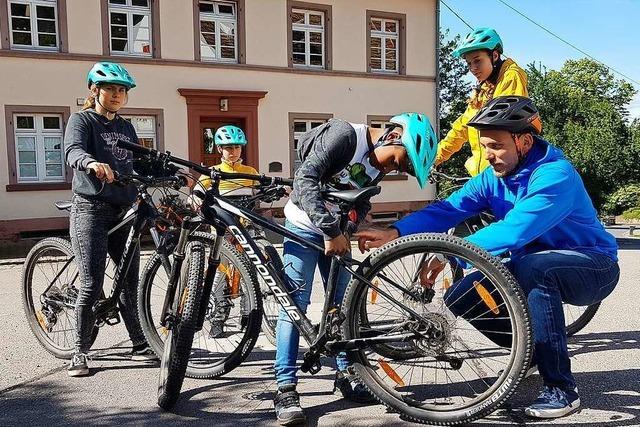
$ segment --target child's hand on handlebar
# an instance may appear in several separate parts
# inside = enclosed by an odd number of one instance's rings
[[[92,162],[87,165],[87,170],[95,173],[95,176],[102,181],[105,181],[109,183],[113,182],[115,178],[114,173],[109,164],[105,163],[96,162]]]

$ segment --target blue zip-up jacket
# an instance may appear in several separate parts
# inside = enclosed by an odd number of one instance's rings
[[[487,168],[446,199],[428,206],[401,219],[393,225],[402,236],[422,232],[444,232],[468,218],[488,210],[494,214],[497,221],[469,236],[467,240],[497,256],[509,250],[513,261],[527,254],[548,250],[587,250],[602,253],[617,261],[617,245],[614,237],[606,231],[599,221],[591,200],[578,173],[561,151],[544,140],[536,137],[532,148],[517,172],[505,178],[496,178],[491,167]]]

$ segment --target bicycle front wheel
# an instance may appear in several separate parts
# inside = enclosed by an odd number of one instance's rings
[[[174,313],[176,318],[173,326],[169,329],[167,338],[164,343],[158,385],[158,405],[165,410],[170,410],[177,402],[184,379],[190,355],[202,300],[203,288],[202,284],[204,275],[205,253],[204,246],[198,242],[192,242],[187,245],[188,256],[186,260],[188,272],[186,282],[181,284],[181,290],[178,294],[177,307]]]
[[[443,234],[418,234],[395,240],[371,255],[360,270],[366,282],[353,278],[347,289],[342,308],[347,317],[343,325],[343,335],[346,340],[363,339],[367,346],[350,353],[355,371],[366,387],[383,403],[413,421],[437,425],[452,425],[466,423],[489,414],[509,397],[525,374],[532,352],[531,331],[525,296],[509,272],[498,259],[459,238]],[[441,254],[448,260],[455,259],[465,266],[464,277],[446,268],[437,276],[434,286],[423,286],[419,280],[419,271],[434,254]]]
[[[593,318],[597,312],[602,302],[598,302],[588,306],[576,306],[565,303],[563,305],[567,337],[571,337],[583,329]]]
[[[193,341],[193,348],[185,376],[192,378],[214,378],[229,372],[241,364],[251,352],[259,336],[261,320],[260,297],[255,271],[250,265],[247,257],[238,252],[230,242],[223,240],[220,251],[220,266],[216,274],[211,294],[206,302],[207,306],[203,328],[195,333]],[[148,343],[158,356],[162,357],[165,342],[170,332],[159,323],[169,279],[160,254],[154,253],[145,266],[138,291],[138,307],[141,325]],[[215,235],[202,232],[196,232],[189,236],[189,241],[203,244],[206,251],[213,247],[215,240]]]

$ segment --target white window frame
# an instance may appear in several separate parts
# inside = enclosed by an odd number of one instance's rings
[[[128,114],[122,116],[124,119],[129,121],[133,126],[137,135],[138,139],[153,139],[153,146],[146,148],[151,148],[158,149],[158,142],[156,128],[157,130],[157,117],[154,115],[133,114],[129,115]],[[139,125],[139,121],[144,120],[149,120],[149,118],[152,122],[151,129],[141,129]]]
[[[7,6],[10,40],[10,47],[14,50],[20,50],[24,49],[29,50],[59,51],[60,47],[60,41],[57,0],[8,0]],[[32,45],[14,44],[14,32],[13,27],[11,5],[12,3],[25,5],[31,8],[30,18],[30,32]],[[55,28],[56,46],[40,46],[38,38],[39,32],[37,28],[37,6],[42,6],[53,7],[54,11],[54,22]],[[26,33],[26,31],[19,30],[16,32]],[[21,16],[14,16],[17,18],[26,18]],[[50,21],[50,18],[44,18],[44,20]],[[49,35],[53,33],[41,33]]]
[[[296,141],[304,134],[309,131],[323,124],[328,122],[328,119],[299,119],[293,118],[292,125],[294,130],[293,134],[292,149],[294,153],[292,169],[292,172],[295,172],[301,163],[297,158],[296,152],[297,150],[297,145]],[[305,123],[305,131],[295,131],[296,123]],[[317,123],[317,126],[312,126],[313,123]]]
[[[64,158],[63,115],[54,113],[14,113],[13,117],[14,129],[15,156],[16,168],[17,183],[37,183],[66,182],[66,168]],[[20,174],[19,143],[19,137],[33,137],[35,141],[36,163],[36,177],[22,177]],[[53,137],[60,138],[60,154],[62,175],[58,177],[47,177],[46,172],[46,165],[45,146],[44,141],[45,137]],[[34,123],[34,129],[18,129],[17,117],[29,117],[33,117]],[[44,117],[58,117],[60,126],[60,129],[44,129],[43,121]]]
[[[372,72],[380,73],[399,74],[400,62],[400,27],[401,23],[398,19],[380,18],[372,15],[371,20],[381,21],[381,30],[374,30],[372,27],[370,21],[370,35],[371,39],[376,38],[380,38],[381,40],[380,52],[381,68],[375,68],[370,64]],[[386,43],[387,39],[395,40],[395,60],[396,70],[388,70],[386,64],[386,54],[387,50]],[[391,22],[396,23],[396,32],[390,32],[386,31],[386,23]],[[370,60],[373,60],[373,47],[372,45],[368,47],[371,51]]]
[[[107,0],[108,7],[107,16],[109,31],[109,50],[112,55],[124,56],[153,57],[153,34],[152,7],[152,0],[148,0],[148,7],[136,6],[132,6],[132,0],[126,0],[126,5],[111,4],[110,0]],[[133,39],[133,25],[132,14],[141,15],[145,15],[148,19],[149,25],[148,29],[149,37],[149,52],[132,52],[135,40]],[[112,49],[112,30],[111,13],[119,13],[126,14],[127,18],[127,22],[126,26],[127,30],[127,51],[116,51]],[[123,40],[121,37],[116,39]]]
[[[291,45],[292,67],[313,68],[322,69],[326,68],[326,15],[324,11],[310,10],[293,8],[291,12],[304,14],[304,24],[296,23],[292,21],[292,36]],[[321,32],[322,61],[322,65],[312,65],[310,62],[311,53],[310,52],[310,32]],[[293,51],[293,31],[299,31],[304,32],[305,38],[305,64],[296,64],[293,60],[293,56],[301,53]],[[322,22],[321,25],[315,25],[309,24],[309,15],[321,15]]]
[[[202,3],[212,4],[214,8],[214,13],[199,11],[199,17],[197,30],[200,38],[200,56],[202,61],[207,61],[231,63],[238,63],[238,10],[237,3],[224,1],[199,1],[198,5]],[[220,24],[233,25],[234,37],[234,58],[222,58],[221,52],[222,52]],[[215,24],[215,56],[205,55],[203,48],[209,49],[212,47],[205,43],[202,35],[201,26],[201,21],[212,22]],[[219,5],[231,6],[233,9],[233,15],[219,13]]]

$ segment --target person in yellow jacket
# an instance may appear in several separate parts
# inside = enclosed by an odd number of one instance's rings
[[[212,167],[222,172],[251,174],[258,175],[257,170],[250,166],[242,164],[242,147],[247,144],[246,136],[240,128],[232,125],[226,125],[218,129],[214,136],[214,141],[218,151],[221,155],[221,163]],[[238,291],[234,290],[233,279],[236,275],[233,271],[233,267],[223,262],[220,267],[225,274],[215,276],[213,293],[214,299],[214,308],[207,318],[210,323],[209,338],[225,338],[225,324],[229,317],[230,311],[233,304],[231,300],[239,296]],[[244,179],[222,180],[219,185],[220,194],[230,198],[248,196],[253,194],[253,186],[257,184],[255,181]],[[202,174],[196,186],[203,190],[210,188],[212,183],[210,177]],[[246,303],[243,296],[240,303],[241,323],[246,321],[247,315],[245,311]]]
[[[243,131],[238,127],[231,125],[227,125],[219,128],[215,133],[214,138],[214,142],[218,151],[221,155],[221,163],[212,167],[222,172],[253,174],[258,175],[257,170],[250,166],[242,164],[242,149],[247,143],[247,139]],[[254,181],[243,179],[235,180],[222,180],[219,185],[220,194],[228,196],[245,196],[253,194],[252,186],[256,184]],[[211,178],[202,174],[198,181],[198,186],[205,190],[211,187]]]
[[[469,100],[466,110],[452,125],[451,129],[439,144],[435,162],[436,166],[444,162],[461,149],[464,143],[468,141],[473,155],[465,162],[465,167],[471,176],[477,175],[489,165],[483,154],[478,130],[467,126],[470,119],[489,101],[495,97],[513,95],[528,96],[526,72],[510,58],[503,59],[501,55],[503,51],[503,42],[495,30],[491,28],[478,28],[468,34],[457,49],[453,51],[454,56],[464,58],[468,65],[470,72],[476,77],[478,84]]]

